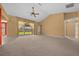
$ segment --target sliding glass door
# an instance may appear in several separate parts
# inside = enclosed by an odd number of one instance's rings
[[[33,32],[32,26],[28,24],[25,22],[19,21],[18,24],[18,34],[21,35],[31,35]]]
[[[3,46],[6,42],[7,32],[7,23],[6,22],[2,22],[2,44]]]
[[[79,28],[78,23],[78,18],[70,18],[72,19],[65,20],[65,36],[70,39],[77,41],[79,41],[78,38],[79,38],[78,35],[78,26]]]

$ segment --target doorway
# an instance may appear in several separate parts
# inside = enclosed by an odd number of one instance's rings
[[[6,43],[7,39],[6,40],[7,36],[7,21],[5,20],[0,21],[2,22],[2,45],[4,45]]]
[[[77,41],[78,39],[78,22],[76,22],[75,25],[75,37]]]
[[[72,40],[77,41],[78,41],[78,18],[70,18],[72,19],[65,20],[64,25],[65,23],[65,29],[64,27],[65,31],[65,37]]]
[[[32,35],[34,30],[34,25],[32,23],[28,23],[23,21],[19,21],[18,24],[18,35]]]

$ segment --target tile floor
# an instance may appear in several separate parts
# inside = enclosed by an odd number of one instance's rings
[[[6,45],[3,46],[5,47],[0,48],[0,55],[3,56],[79,56],[79,44],[78,44],[75,42],[70,40],[63,37],[62,38],[52,37],[41,35],[28,35],[24,36],[20,36],[9,42],[9,40],[6,44]]]

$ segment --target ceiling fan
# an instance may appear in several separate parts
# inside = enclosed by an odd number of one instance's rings
[[[33,6],[32,9],[31,15],[33,15],[35,17],[37,17],[35,16],[40,14],[35,12],[35,8]]]

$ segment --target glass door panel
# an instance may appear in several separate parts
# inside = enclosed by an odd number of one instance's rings
[[[25,22],[19,21],[18,24],[18,34],[21,35],[28,35],[32,34],[32,27],[28,24]]]
[[[7,29],[6,26],[7,23],[3,22],[2,23],[2,44],[3,46],[6,42],[7,33],[6,32],[7,30],[5,29]]]

